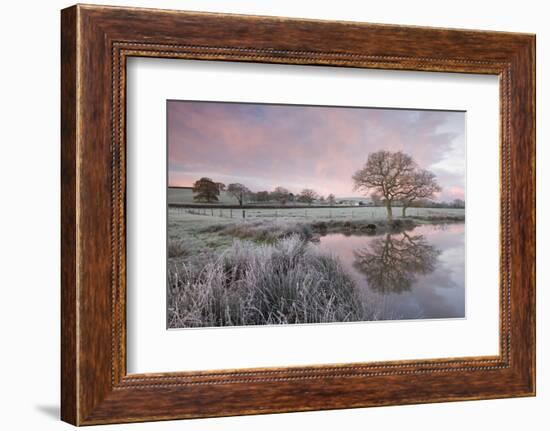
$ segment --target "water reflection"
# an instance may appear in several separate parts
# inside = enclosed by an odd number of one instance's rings
[[[442,252],[428,243],[423,235],[414,235],[404,232],[397,235],[386,235],[372,240],[367,246],[354,251],[355,260],[353,264],[354,268],[365,275],[370,288],[380,293],[398,293],[409,291],[419,274],[425,275],[434,271],[437,259]]]
[[[422,225],[404,233],[397,233],[372,236],[356,235],[347,236],[341,233],[331,233],[321,237],[317,247],[337,257],[354,280],[366,304],[375,304],[376,314],[372,320],[435,318],[450,318],[465,317],[465,238],[464,223],[440,226],[434,225]]]

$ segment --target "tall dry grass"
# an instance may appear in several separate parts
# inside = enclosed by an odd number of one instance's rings
[[[231,247],[220,255],[204,255],[192,261],[175,264],[169,270],[168,315],[168,326],[172,328],[191,327],[257,325],[274,324],[342,322],[369,320],[369,313],[360,297],[352,280],[335,257],[323,253],[311,246],[299,235],[295,234],[268,244],[259,245],[249,241],[235,240]]]

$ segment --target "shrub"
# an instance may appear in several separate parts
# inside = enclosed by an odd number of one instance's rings
[[[167,251],[169,259],[170,258],[183,256],[188,254],[186,248],[182,240],[177,240],[169,239],[168,244]]]
[[[363,320],[366,314],[363,303],[350,276],[343,270],[340,263],[335,257],[322,253],[310,245],[299,235],[295,233],[272,244],[257,245],[248,241],[235,240],[231,248],[219,255],[202,255],[187,263],[176,264],[169,270],[168,313],[168,327],[190,327],[308,323],[341,322]]]
[[[310,225],[302,223],[293,223],[275,222],[259,221],[255,222],[238,223],[226,225],[213,225],[205,228],[200,232],[210,233],[217,232],[223,235],[227,235],[242,239],[249,239],[261,242],[274,243],[279,240],[295,235],[299,236],[301,240],[310,240],[313,236],[313,231]]]

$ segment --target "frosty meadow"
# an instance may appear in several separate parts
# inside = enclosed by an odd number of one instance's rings
[[[167,327],[172,328],[349,322],[358,321],[464,317],[465,301],[464,269],[465,171],[464,112],[181,101],[168,101],[168,219],[167,250],[168,256]]]

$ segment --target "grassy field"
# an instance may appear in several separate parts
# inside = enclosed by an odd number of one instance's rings
[[[274,239],[278,239],[305,229],[322,230],[324,222],[332,231],[360,229],[374,223],[378,232],[387,230],[386,211],[383,207],[325,208],[257,209],[246,209],[244,219],[242,210],[238,209],[190,208],[168,207],[168,235],[169,249],[182,251],[172,253],[171,257],[187,256],[209,250],[215,250],[230,246],[234,238],[265,240],[267,232],[277,235]],[[396,224],[401,220],[404,224],[433,222],[458,221],[464,217],[464,209],[435,209],[413,208],[408,210],[409,217],[402,219],[396,216]],[[256,231],[257,235],[245,234],[245,232]],[[395,208],[394,212],[399,213],[400,208]]]
[[[394,223],[387,223],[385,208],[374,207],[246,209],[244,219],[241,209],[197,208],[168,207],[168,248],[169,304],[168,323],[170,327],[216,326],[373,320],[377,313],[373,305],[367,307],[357,298],[352,281],[342,268],[337,257],[323,254],[312,245],[316,238],[328,232],[376,235],[384,232],[411,229],[422,223],[460,222],[464,220],[464,209],[435,209],[413,208],[408,210],[409,217],[399,218],[400,208],[394,208]]]
[[[226,221],[232,222],[244,219],[265,220],[279,219],[283,221],[305,221],[334,219],[336,220],[349,219],[374,221],[386,219],[386,209],[382,207],[369,207],[365,206],[347,207],[328,207],[320,208],[316,207],[310,208],[306,206],[302,208],[269,208],[265,209],[247,208],[243,210],[236,208],[195,208],[169,207],[169,220],[173,217],[174,221],[182,217],[190,220],[195,218],[191,216],[204,216],[218,219],[219,223]],[[407,217],[420,218],[459,217],[464,217],[464,209],[438,208],[407,208]],[[394,218],[398,218],[401,213],[401,208],[397,207],[393,209]]]

